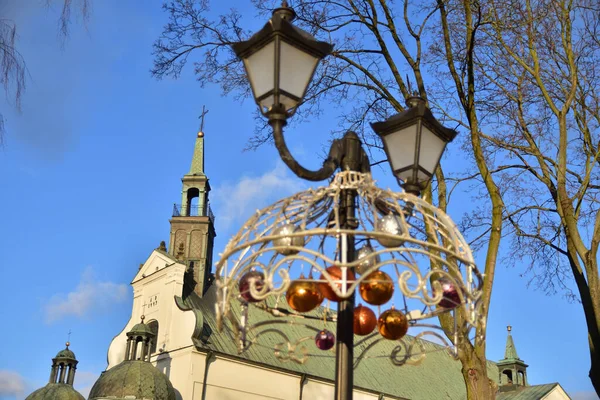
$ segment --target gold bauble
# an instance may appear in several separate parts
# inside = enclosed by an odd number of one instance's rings
[[[377,319],[374,312],[370,308],[359,305],[354,309],[354,313],[353,330],[355,335],[364,336],[370,334],[375,328],[377,324]]]
[[[359,287],[360,294],[364,301],[372,305],[383,305],[391,299],[394,291],[394,282],[388,274],[382,271],[378,270],[367,275]]]
[[[406,335],[409,325],[405,314],[393,308],[384,312],[379,316],[378,323],[378,329],[380,334],[385,338],[391,340],[397,340]]]
[[[339,302],[341,299],[336,295],[331,286],[329,282],[319,282],[319,288],[324,297],[332,301]],[[342,280],[342,271],[340,267],[336,266],[331,266],[326,269],[332,280]],[[347,269],[347,284],[349,285],[355,280],[355,276],[351,269]],[[341,290],[342,283],[333,283]],[[326,280],[325,276],[321,273],[319,280]]]
[[[307,312],[312,310],[321,304],[323,297],[319,289],[319,285],[317,283],[305,280],[302,276],[301,278],[292,282],[289,287],[286,294],[286,299],[290,307],[297,312]]]

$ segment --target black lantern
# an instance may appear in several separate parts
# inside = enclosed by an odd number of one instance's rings
[[[391,117],[385,121],[371,124],[372,128],[382,139],[387,156],[394,174],[398,180],[402,181],[403,188],[409,193],[418,194],[430,181],[446,146],[458,134],[455,130],[444,127],[433,115],[421,97],[412,97],[407,100],[408,108],[401,113]]]
[[[295,108],[304,96],[319,61],[331,52],[333,46],[328,43],[318,41],[308,33],[294,26],[291,22],[295,17],[295,13],[284,0],[281,8],[274,10],[271,20],[258,32],[247,41],[235,43],[232,47],[237,56],[243,60],[255,99],[263,114],[273,111],[286,113],[292,113]]]

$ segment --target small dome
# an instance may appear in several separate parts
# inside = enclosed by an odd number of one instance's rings
[[[126,334],[129,336],[135,336],[139,335],[143,336],[150,335],[154,336],[153,332],[148,325],[142,322],[137,324]]]
[[[79,393],[70,385],[61,383],[49,383],[44,387],[35,391],[28,396],[25,400],[85,400],[85,398]]]
[[[76,358],[74,353],[70,350],[69,351],[68,347],[58,352],[55,358],[67,358],[75,360]]]
[[[120,399],[128,398],[133,399],[170,400],[176,400],[175,393],[172,385],[167,377],[150,363],[136,360],[137,361],[125,361],[112,368],[107,371],[103,372],[92,388],[89,395],[89,400],[109,398]]]

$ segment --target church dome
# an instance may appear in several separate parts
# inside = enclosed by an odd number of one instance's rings
[[[35,391],[28,396],[25,400],[85,400],[85,398],[79,393],[69,384],[57,383],[49,383],[44,387]]]
[[[123,362],[107,371],[103,372],[92,388],[89,397],[90,400],[107,398],[122,399],[141,399],[164,400],[176,400],[175,393],[172,385],[166,376],[150,363],[146,361],[136,360],[129,360]]]
[[[67,348],[64,349],[57,353],[56,357],[54,358],[61,358],[76,359],[75,355],[68,347],[69,344],[67,344]]]

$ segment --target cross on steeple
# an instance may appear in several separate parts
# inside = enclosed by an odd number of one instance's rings
[[[204,120],[205,115],[210,111],[206,109],[205,110],[205,105],[203,105],[202,112],[200,116],[198,117],[201,121],[200,128],[200,132],[203,132]]]
[[[147,305],[145,301],[144,302],[142,305],[142,314],[141,316],[142,322],[145,317],[145,309],[146,305]]]
[[[69,346],[71,334],[72,332],[70,329],[68,332],[67,347]]]

